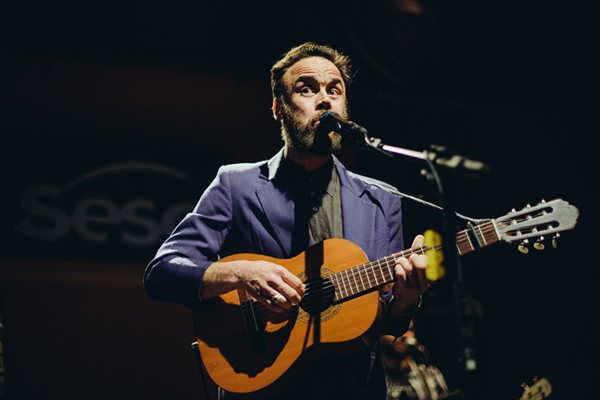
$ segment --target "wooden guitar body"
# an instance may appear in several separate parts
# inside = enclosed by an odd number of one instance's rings
[[[255,395],[264,395],[263,389],[277,389],[274,383],[281,384],[294,375],[298,368],[315,359],[318,354],[348,351],[367,345],[369,334],[380,312],[378,291],[374,291],[338,304],[322,304],[320,312],[309,313],[303,307],[306,296],[300,306],[285,314],[272,313],[258,303],[250,300],[242,305],[246,293],[231,291],[210,302],[205,308],[194,314],[199,350],[207,373],[216,384],[229,392],[238,393],[258,392]],[[342,271],[352,266],[367,262],[367,258],[359,247],[344,239],[330,239],[317,244],[306,251],[291,259],[278,259],[255,254],[239,254],[222,259],[222,261],[245,260],[264,260],[280,264],[305,281],[319,277],[326,277],[332,273]],[[254,319],[246,308],[252,303]]]

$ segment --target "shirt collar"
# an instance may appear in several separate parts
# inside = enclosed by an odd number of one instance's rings
[[[307,170],[287,157],[284,156],[278,170],[277,175],[281,174],[287,177],[299,186],[297,187],[303,189],[307,187],[323,188],[323,192],[333,196],[333,188],[331,182],[337,175],[333,160],[332,158],[324,165],[316,170],[312,171]]]

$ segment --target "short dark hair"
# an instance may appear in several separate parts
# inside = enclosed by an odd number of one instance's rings
[[[306,42],[291,49],[279,60],[271,67],[271,86],[273,98],[277,98],[285,93],[285,88],[282,79],[286,71],[294,64],[302,59],[315,56],[322,57],[332,62],[338,68],[347,89],[349,89],[353,76],[351,64],[349,57],[327,45],[323,45],[310,42]]]

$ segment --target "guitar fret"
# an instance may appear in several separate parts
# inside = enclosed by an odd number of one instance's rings
[[[330,276],[330,280],[334,283],[335,296],[335,300],[339,300],[341,298],[338,296],[340,293],[340,288],[337,279],[337,274],[335,273]],[[333,282],[334,280],[335,278],[335,282]]]
[[[365,274],[366,281],[366,285],[365,289],[369,289],[371,286],[371,279],[369,273],[369,268],[370,264],[367,263],[367,264],[360,265]]]
[[[348,286],[346,285],[347,281],[347,278],[343,275],[345,271],[342,271],[342,275],[340,277],[342,281],[342,283],[344,287],[345,293],[346,291],[346,296],[344,297],[348,297],[349,295]]]
[[[363,271],[365,272],[366,282],[366,289],[370,289],[372,286],[372,279],[370,274],[371,264],[369,263],[367,263],[362,265]]]
[[[386,260],[386,265],[388,269],[389,275],[389,279],[387,280],[393,281],[393,276],[394,276],[391,268],[389,262],[389,260]],[[393,257],[392,260],[393,262]]]
[[[344,282],[342,276],[338,274],[335,274],[340,288],[340,295],[341,293],[342,297],[346,297],[347,295],[347,291],[346,291]],[[343,293],[346,292],[346,294]]]
[[[354,294],[352,286],[351,278],[349,274],[349,270],[347,269],[344,271],[346,276],[345,278],[347,283],[350,290],[350,295]]]
[[[340,299],[344,297],[343,292],[343,287],[340,283],[340,277],[338,273],[336,273],[332,275],[335,276],[335,277],[337,284],[336,284],[339,290],[338,291],[339,297]]]
[[[382,266],[382,259],[379,259],[378,262],[378,268],[380,272],[382,280],[382,283],[384,283],[388,280],[385,278],[384,271],[384,270]]]
[[[354,293],[359,293],[360,291],[356,278],[356,276],[353,270],[351,269],[348,270],[351,271],[351,274],[353,278],[356,289],[356,292]]]
[[[373,268],[373,274],[375,281],[375,286],[379,285],[377,278],[375,268],[374,270],[374,265]]]
[[[469,249],[472,248],[474,249],[474,246],[471,240],[471,239],[466,231],[465,231],[463,235],[466,239],[468,243],[469,247]]]
[[[466,252],[465,250],[475,249],[474,248],[474,246],[469,235],[467,231],[466,230],[458,233],[457,236],[462,236],[462,239],[457,239],[457,246],[460,240],[464,242],[466,240],[467,244],[465,244],[465,246],[469,246],[465,249],[463,247],[463,246],[458,247],[460,256]]]
[[[362,272],[360,268],[361,267],[357,267],[357,271],[361,282],[362,288],[364,290],[366,289],[362,276]]]
[[[348,296],[348,292],[344,275],[344,271],[340,271],[339,274],[339,279],[341,282],[341,283],[343,290],[342,295],[343,293],[344,298]]]
[[[482,232],[481,228],[481,224],[475,226],[478,228],[480,236],[483,242],[484,246],[487,246],[487,242],[486,241],[485,236]]]
[[[347,274],[347,273],[346,269],[345,271],[342,272],[341,278],[345,289],[346,294],[346,298],[347,297],[351,295],[351,291],[350,284],[347,278],[347,276],[344,276],[344,272]]]
[[[497,230],[493,220],[491,220],[487,222],[488,227],[485,229],[489,229],[488,242],[490,243],[494,243],[498,241],[499,239]]]
[[[351,268],[351,271],[355,281],[357,289],[357,293],[360,293],[362,289],[361,288],[361,284],[362,280],[360,276],[360,272],[356,267],[352,267],[354,268]]]

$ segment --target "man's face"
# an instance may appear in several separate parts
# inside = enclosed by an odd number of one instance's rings
[[[328,154],[341,148],[341,138],[338,133],[317,130],[320,115],[327,111],[334,111],[343,117],[347,119],[346,89],[343,79],[337,67],[330,61],[321,57],[308,57],[297,62],[288,69],[283,76],[283,80],[286,90],[286,94],[280,101],[281,116],[283,127],[283,133],[286,144],[302,152],[312,154]]]

